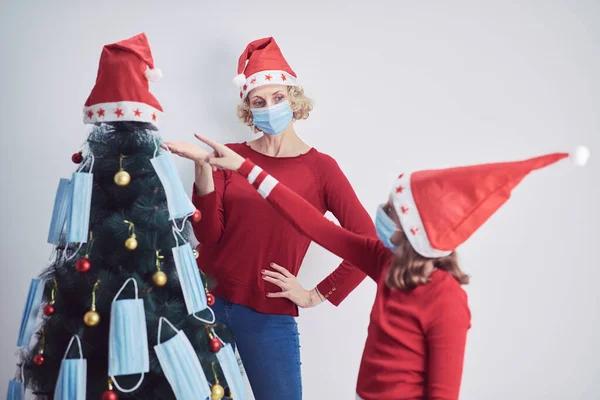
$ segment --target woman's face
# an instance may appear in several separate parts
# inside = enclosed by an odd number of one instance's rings
[[[399,245],[401,242],[402,235],[401,231],[402,229],[399,218],[395,209],[391,195],[388,200],[382,207],[384,211],[392,220],[396,225],[398,229],[392,236],[389,240],[395,245]]]
[[[283,85],[265,85],[252,90],[248,96],[249,100],[250,108],[259,108],[268,107],[279,103],[283,101],[288,100],[288,93],[287,86]]]

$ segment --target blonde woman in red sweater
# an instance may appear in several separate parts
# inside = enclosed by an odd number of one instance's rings
[[[378,283],[378,290],[371,314],[371,319],[357,384],[357,400],[457,400],[459,395],[467,331],[470,327],[470,313],[466,294],[461,286],[469,281],[458,265],[455,249],[466,240],[509,198],[512,189],[531,171],[545,167],[569,156],[565,153],[556,153],[518,162],[501,163],[401,174],[394,183],[391,193],[376,214],[377,239],[351,232],[330,222],[314,207],[261,168],[231,149],[207,139],[200,138],[215,150],[206,160],[211,165],[237,172],[258,190],[259,194],[298,230],[328,250],[352,262]],[[589,153],[586,148],[578,148],[573,157],[576,164],[584,165]],[[270,276],[271,272],[264,270],[263,274]]]
[[[296,276],[311,241],[262,200],[239,174],[228,171],[212,171],[210,166],[202,162],[208,154],[199,146],[181,142],[166,142],[172,152],[195,161],[196,169],[193,203],[202,214],[202,220],[192,226],[200,243],[198,263],[200,269],[218,281],[214,293],[216,301],[212,307],[218,319],[227,324],[234,333],[238,349],[256,400],[300,400],[302,396],[299,340],[296,319],[299,307],[314,307],[326,299],[336,306],[364,279],[365,274],[346,261],[312,290],[306,290],[297,281]],[[237,81],[240,85],[241,102],[238,108],[238,117],[262,137],[251,142],[227,145],[238,153],[257,161],[322,213],[330,210],[344,227],[358,234],[375,237],[375,230],[371,219],[358,200],[351,186],[334,159],[305,144],[295,133],[293,121],[307,118],[313,106],[296,81],[296,76],[283,57],[272,37],[251,42],[240,58]]]

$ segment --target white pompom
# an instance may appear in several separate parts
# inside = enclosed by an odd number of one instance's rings
[[[235,78],[231,81],[238,87],[242,87],[245,84],[246,80],[246,76],[242,73],[234,77]]]
[[[161,69],[157,68],[152,69],[149,68],[145,71],[145,75],[149,81],[153,82],[157,82],[162,78],[163,74]]]
[[[584,166],[587,162],[590,155],[590,152],[588,148],[584,146],[580,146],[575,149],[575,151],[571,153],[571,159],[574,164],[578,166]]]

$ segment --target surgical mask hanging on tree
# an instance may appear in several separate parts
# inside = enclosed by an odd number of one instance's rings
[[[70,186],[71,188],[71,200],[70,211],[67,215],[67,243],[86,243],[88,239],[93,183],[93,176],[94,156],[90,155],[86,161],[80,165],[77,171],[73,173]],[[90,168],[88,172],[80,172],[87,164],[90,160]]]
[[[87,387],[87,361],[83,356],[80,338],[76,335],[71,338],[62,360],[54,394],[54,400],[85,400]],[[79,358],[70,359],[66,358],[75,339],[79,350]]]

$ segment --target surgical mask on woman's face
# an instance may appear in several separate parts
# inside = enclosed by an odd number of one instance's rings
[[[286,100],[277,104],[262,108],[252,108],[251,111],[253,115],[253,124],[267,135],[275,136],[283,133],[292,121],[293,117],[293,112],[288,101]]]

